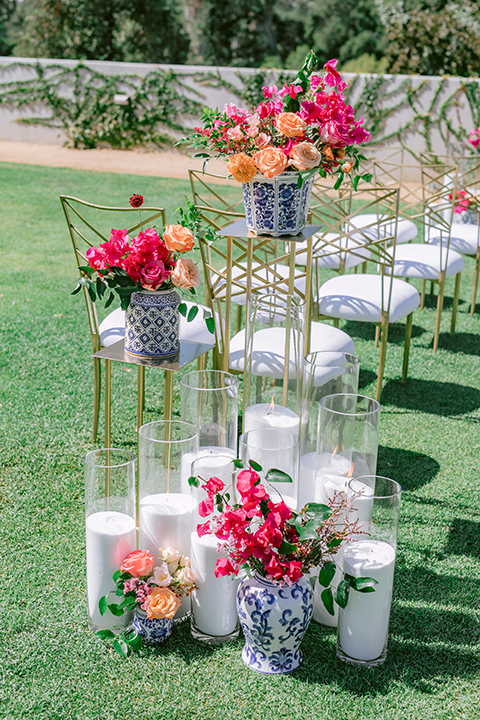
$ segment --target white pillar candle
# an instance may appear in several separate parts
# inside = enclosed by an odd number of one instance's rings
[[[202,468],[202,476],[206,481],[215,475],[215,466],[218,469],[224,462],[224,456],[231,457],[232,460],[236,458],[236,453],[231,448],[219,446],[206,446],[201,448],[196,452],[185,453],[182,457],[181,468],[181,488],[182,492],[187,494],[196,490],[188,485],[188,479],[192,474],[192,463],[201,458],[206,458],[206,464]],[[205,494],[202,490],[201,498],[199,495],[199,500],[205,499]],[[223,458],[216,460],[217,455],[223,456]]]
[[[298,488],[298,507],[300,511],[303,508],[305,504],[315,501],[315,487],[316,465],[316,452],[312,452],[301,456],[300,461]]]
[[[229,576],[216,578],[214,574],[217,559],[226,556],[225,552],[217,551],[219,541],[215,536],[207,535],[200,538],[196,532],[192,532],[191,538],[192,556],[192,570],[196,580],[197,588],[192,595],[192,610],[197,628],[203,633],[214,636],[223,636],[231,634],[235,629],[237,624],[236,593],[239,582],[239,578],[233,578]]]
[[[374,489],[359,480],[351,480],[349,486],[353,493],[350,496],[350,507],[348,513],[350,522],[357,521],[358,530],[366,533],[370,533],[370,525],[372,518]]]
[[[317,582],[314,589],[314,602],[313,619],[323,625],[336,628],[338,623],[338,615],[339,607],[334,600],[334,615],[332,616],[326,609],[321,597],[321,594],[325,588]],[[343,562],[343,553],[346,545],[342,544],[331,560],[336,562],[337,568],[333,579],[330,585],[333,592],[334,598],[339,583],[343,578],[342,568]]]
[[[190,494],[174,493],[161,493],[146,496],[140,501],[139,524],[139,548],[148,550],[155,558],[157,564],[160,560],[159,547],[174,547],[183,555],[190,556],[190,536],[192,531],[196,504],[195,500]]]
[[[244,433],[253,430],[260,430],[264,428],[270,428],[288,430],[299,436],[300,434],[300,418],[298,414],[290,409],[281,405],[274,405],[267,403],[259,403],[246,408],[244,422]],[[304,413],[302,417],[302,431],[307,428],[309,417],[308,413]]]
[[[136,548],[136,534],[135,521],[132,517],[120,512],[103,511],[89,515],[86,519],[86,545],[87,579],[88,613],[93,625],[99,628],[110,628],[116,625],[123,624],[121,618],[113,617],[109,611],[103,616],[99,612],[98,606],[99,598],[116,589],[112,576],[119,568],[126,556]],[[122,599],[112,595],[108,602],[118,602]]]
[[[338,635],[341,648],[346,655],[354,659],[364,661],[373,661],[381,655],[387,640],[391,605],[395,559],[395,549],[384,541],[364,539],[349,544],[345,549],[343,556],[344,571],[356,577],[365,576],[372,577],[378,581],[374,593],[360,593],[352,589],[350,590],[347,608],[339,610]]]
[[[336,454],[332,455],[327,453],[321,453],[317,459],[317,468],[315,484],[315,501],[320,503],[329,504],[333,498],[335,492],[344,492],[350,477],[352,466],[352,462],[342,455]]]

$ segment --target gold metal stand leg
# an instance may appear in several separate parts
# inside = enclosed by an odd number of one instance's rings
[[[445,273],[442,273],[440,277],[439,284],[439,288],[437,300],[437,307],[436,320],[434,340],[433,348],[433,352],[436,353],[438,346],[441,317],[443,306],[444,297],[445,281]]]
[[[422,280],[421,289],[421,295],[420,306],[420,310],[424,310],[425,296],[426,280],[424,279]]]
[[[164,420],[172,420],[173,400],[173,390],[174,370],[164,370]]]
[[[139,365],[137,369],[137,432],[143,424],[143,412],[145,405],[145,369],[143,365]]]
[[[381,325],[376,325],[375,332],[375,348],[377,348],[379,343],[381,327]]]
[[[476,261],[474,277],[473,284],[472,299],[470,311],[470,316],[472,317],[475,310],[478,281],[480,269],[480,248],[478,248],[476,256]]]
[[[111,360],[105,359],[105,448],[111,448]]]
[[[101,362],[100,358],[93,358],[94,378],[94,409],[93,422],[92,441],[95,442],[97,438],[100,411],[101,389]]]
[[[455,332],[456,319],[458,306],[460,285],[461,272],[456,275],[455,285],[453,305],[451,322],[450,335],[454,336]]]
[[[238,333],[242,328],[242,307],[241,305],[237,305],[236,316],[236,333]]]
[[[376,395],[376,400],[380,401],[384,371],[386,358],[387,344],[388,332],[388,317],[384,317],[382,321],[381,334],[380,349],[379,364]]]
[[[411,338],[413,321],[413,311],[407,318],[405,335],[404,346],[404,353],[402,375],[402,384],[406,384],[408,370],[409,354]]]

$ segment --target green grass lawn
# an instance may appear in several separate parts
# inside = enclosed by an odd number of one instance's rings
[[[76,277],[74,259],[58,197],[61,192],[104,204],[124,204],[132,192],[144,194],[147,204],[166,206],[169,223],[189,189],[188,182],[0,163],[0,251],[1,265],[0,426],[1,430],[0,523],[0,719],[118,720],[122,719],[269,720],[411,720],[476,719],[480,717],[480,359],[480,303],[472,319],[468,312],[474,261],[466,259],[455,338],[448,335],[454,283],[448,281],[439,352],[432,354],[435,301],[429,298],[424,312],[415,312],[408,386],[400,386],[404,326],[391,328],[383,392],[378,471],[399,481],[404,488],[388,657],[384,667],[369,671],[350,668],[335,660],[335,632],[312,623],[303,644],[304,664],[290,676],[269,677],[247,670],[240,658],[242,639],[223,647],[206,647],[191,639],[188,624],[180,624],[166,645],[122,659],[87,628],[86,603],[83,476],[82,457],[91,444],[93,389],[91,348],[83,299],[70,296]],[[136,374],[128,366],[113,364],[113,445],[135,448]],[[378,361],[373,326],[349,323],[342,326],[353,336],[361,364],[361,392],[374,396]],[[162,415],[162,373],[148,371],[146,422]],[[174,410],[180,412],[177,380]]]

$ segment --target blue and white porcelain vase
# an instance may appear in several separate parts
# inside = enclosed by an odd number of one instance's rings
[[[139,607],[135,607],[132,623],[134,627],[142,639],[143,643],[148,644],[155,644],[164,642],[171,634],[174,626],[174,620],[169,618],[157,619],[148,619],[146,612]]]
[[[298,187],[299,172],[289,171],[269,179],[259,172],[250,182],[243,184],[243,193],[247,228],[258,235],[270,235],[276,237],[283,235],[296,235],[301,232],[307,223],[307,216],[314,179],[314,176],[303,182],[301,188]]]
[[[304,576],[297,582],[290,585],[285,584],[280,586],[256,574],[246,578],[240,584],[237,591],[237,610],[240,622],[245,638],[245,645],[242,652],[242,660],[251,669],[269,674],[289,673],[298,668],[303,659],[300,644],[307,629],[313,613],[313,592],[310,582]]]
[[[143,357],[155,357],[172,356],[179,352],[179,314],[178,307],[181,301],[179,294],[174,289],[159,291],[142,291],[132,293],[129,305],[125,314],[125,333],[124,348],[127,353]]]

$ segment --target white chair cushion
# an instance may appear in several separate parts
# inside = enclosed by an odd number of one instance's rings
[[[204,306],[199,304],[199,311],[193,321],[189,323],[181,314],[180,317],[179,332],[180,340],[187,342],[195,342],[209,345],[213,347],[215,344],[215,336],[209,332],[203,319],[203,310],[210,314],[209,310]],[[99,334],[102,347],[107,347],[124,338],[125,330],[125,311],[118,308],[105,317],[99,326]],[[196,303],[188,301],[186,303],[188,310]]]
[[[397,226],[397,238],[396,243],[397,245],[410,242],[412,240],[418,235],[418,229],[414,222],[405,218],[399,218]],[[358,215],[350,219],[351,224],[356,227],[361,228],[371,224],[377,222],[377,215],[373,213],[365,213],[367,214]],[[370,232],[376,231],[374,226],[368,230]],[[392,228],[388,229],[388,221],[387,224],[387,231],[392,232]]]
[[[256,375],[279,378],[283,378],[285,339],[285,329],[277,327],[263,329],[255,333],[252,363],[252,372]],[[312,322],[311,327],[311,342],[310,351],[314,352],[323,350],[347,352],[353,354],[355,350],[354,343],[348,334],[341,330],[324,323]],[[230,342],[230,352],[229,361],[230,369],[237,372],[244,372],[245,340],[245,328],[234,336]],[[289,377],[295,377],[297,368],[293,358],[290,362]]]
[[[476,255],[479,242],[479,235],[480,227],[472,224],[462,224],[458,223],[452,225],[451,229],[450,248],[461,254],[470,255]],[[435,236],[430,239],[430,244],[435,245],[440,245],[440,236]],[[446,245],[449,238],[442,237],[442,244]]]
[[[441,250],[439,246],[415,243],[401,246],[396,249],[393,274],[398,277],[419,278],[431,280],[435,280],[439,278],[441,269],[446,270],[446,278],[455,275],[463,270],[465,264],[462,256],[458,253],[452,250],[448,251],[448,256],[445,248]],[[392,254],[392,250],[387,251]]]
[[[350,274],[332,278],[322,285],[319,292],[318,301],[318,307],[320,315],[348,320],[376,322],[382,322],[382,279],[381,275],[365,274]],[[410,314],[420,303],[420,296],[417,290],[406,282],[400,279],[384,277],[383,309],[388,310],[390,283],[393,282],[389,318],[392,323]]]

